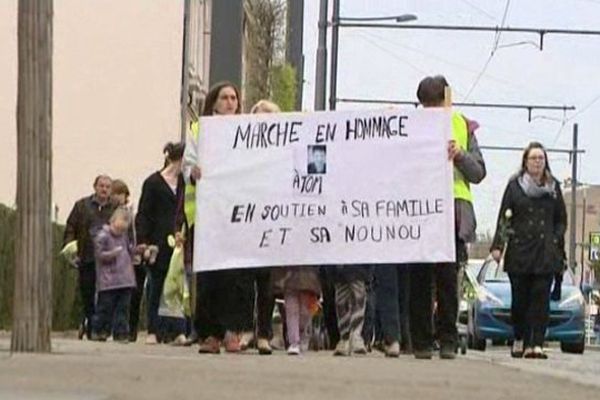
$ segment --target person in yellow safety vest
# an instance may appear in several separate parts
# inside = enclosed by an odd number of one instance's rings
[[[433,355],[432,294],[431,282],[434,277],[437,297],[436,332],[440,347],[440,359],[455,359],[458,340],[457,324],[458,304],[458,278],[461,264],[468,260],[466,243],[474,241],[476,224],[470,185],[480,183],[486,175],[486,168],[474,132],[478,125],[454,110],[451,115],[452,139],[448,145],[448,158],[454,165],[454,175],[456,262],[448,263],[410,265],[409,314],[409,322],[413,352],[417,359],[431,359]],[[444,106],[446,89],[449,85],[443,76],[425,77],[418,86],[417,96],[422,106],[428,108]],[[377,302],[386,301],[378,297]]]
[[[225,338],[225,346],[227,351],[234,352],[239,351],[239,334],[241,323],[239,315],[244,313],[237,309],[244,306],[231,295],[238,295],[233,288],[240,272],[234,271],[219,271],[203,274],[198,277],[193,329],[192,335],[188,338],[187,345],[200,340],[200,353],[219,353],[221,343]],[[196,184],[201,180],[202,172],[198,164],[197,146],[201,122],[194,122],[186,139],[183,166],[183,178],[185,184],[183,210],[187,227],[185,242],[187,258],[186,264],[192,264],[194,228],[196,211]],[[220,115],[232,115],[241,113],[241,99],[239,90],[232,82],[221,82],[216,84],[211,88],[206,97],[202,114],[203,116]],[[232,290],[225,293],[222,289],[229,286]]]

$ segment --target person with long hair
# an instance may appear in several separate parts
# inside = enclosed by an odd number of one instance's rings
[[[547,359],[543,347],[544,339],[549,320],[550,291],[554,275],[563,271],[564,237],[567,222],[566,209],[559,183],[556,178],[552,175],[545,148],[539,142],[531,142],[523,152],[520,171],[509,180],[502,199],[496,232],[491,249],[491,256],[500,263],[504,251],[504,270],[508,273],[511,284],[512,296],[511,314],[515,338],[511,351],[513,357]]]
[[[196,299],[193,328],[200,344],[199,353],[219,354],[223,342],[226,352],[240,352],[240,336],[248,316],[252,311],[252,303],[247,300],[253,293],[242,273],[237,270],[222,270],[220,271],[201,272],[196,275]],[[184,156],[183,175],[185,186],[183,192],[183,217],[186,228],[185,246],[186,264],[188,268],[192,265],[195,223],[195,186],[201,183],[202,172],[198,165],[197,145],[199,126],[197,122],[192,125],[188,138]],[[220,82],[212,87],[206,97],[202,114],[204,116],[241,114],[241,96],[238,88],[232,82]],[[189,344],[196,340],[193,334]]]
[[[251,296],[245,299],[250,302],[249,307],[244,307],[244,319],[240,341],[240,349],[243,351],[250,347],[251,343],[255,342],[259,354],[264,355],[270,355],[272,352],[270,341],[273,335],[272,328],[272,319],[275,303],[272,284],[272,268],[261,268],[253,268],[245,271],[239,276],[244,281],[243,285],[251,290]],[[266,99],[262,99],[252,106],[250,113],[254,114],[261,113],[279,113],[281,111],[278,105]]]
[[[169,246],[167,238],[174,233],[177,204],[176,190],[181,169],[184,147],[183,143],[167,143],[164,148],[165,163],[162,169],[152,174],[144,181],[136,221],[136,228],[138,243],[148,247],[155,246],[159,249],[156,257],[147,257],[148,275],[147,291],[148,309],[148,335],[146,339],[146,344],[155,344],[159,341],[170,341],[174,339],[179,342],[185,341],[185,321],[177,322],[159,319],[158,311],[164,283],[168,270],[173,249]]]

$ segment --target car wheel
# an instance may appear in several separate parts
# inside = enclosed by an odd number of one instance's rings
[[[561,351],[565,353],[578,354],[582,354],[584,353],[585,345],[585,339],[583,339],[579,342],[561,342],[560,347],[561,347]]]

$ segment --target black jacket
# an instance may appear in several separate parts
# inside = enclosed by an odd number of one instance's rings
[[[538,198],[527,197],[518,182],[517,177],[513,177],[508,184],[503,197],[499,215],[497,228],[493,243],[492,250],[503,250],[507,236],[508,242],[504,262],[504,267],[507,272],[514,273],[548,274],[562,272],[563,268],[564,248],[564,237],[567,223],[566,208],[558,181],[556,185],[556,190],[554,195],[547,194]],[[512,215],[508,222],[509,230],[501,228],[507,225],[505,216],[508,209],[512,210]],[[510,234],[502,234],[503,231]]]
[[[103,226],[109,222],[111,216],[115,209],[115,205],[109,202],[103,205],[99,204],[94,195],[83,198],[76,202],[68,217],[66,224],[63,241],[63,246],[74,240],[77,240],[78,248],[78,256],[82,264],[92,263],[95,260],[93,239],[95,235]]]
[[[161,175],[159,171],[148,177],[143,183],[142,192],[135,221],[136,225],[137,240],[138,244],[157,245],[159,249],[156,266],[163,269],[167,269],[169,264],[172,253],[172,248],[168,246],[167,237],[175,232],[175,221],[177,206],[177,197],[168,184]]]

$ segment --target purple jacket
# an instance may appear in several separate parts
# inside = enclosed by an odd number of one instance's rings
[[[97,234],[94,240],[95,246],[96,268],[96,288],[97,292],[115,289],[136,287],[136,282],[132,262],[132,253],[133,249],[128,238],[127,233],[117,236],[112,233],[109,226],[105,225]]]

